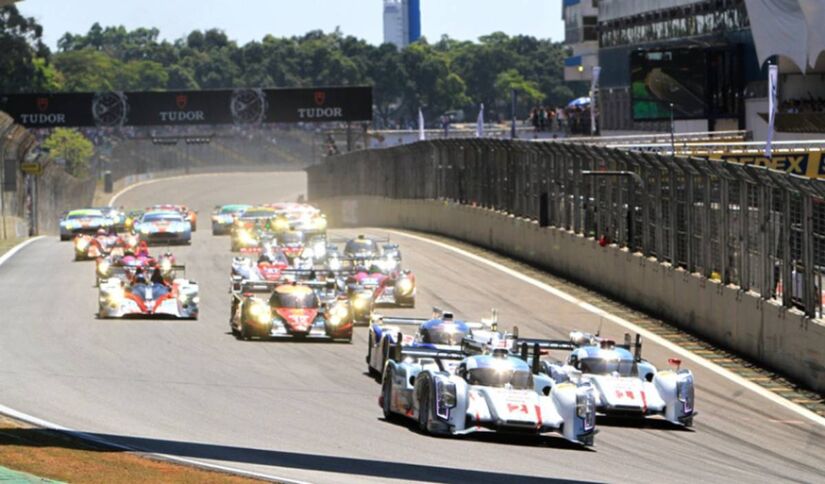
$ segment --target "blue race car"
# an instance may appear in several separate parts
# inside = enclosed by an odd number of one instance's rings
[[[167,211],[152,211],[146,212],[134,226],[134,229],[141,239],[149,244],[168,244],[172,243],[185,244],[191,243],[191,236],[192,230],[191,223],[185,219],[183,215],[176,211]]]

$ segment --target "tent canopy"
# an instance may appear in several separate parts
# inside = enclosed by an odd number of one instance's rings
[[[817,58],[825,49],[825,3],[821,0],[745,0],[758,57],[761,65],[774,55],[782,55],[794,62],[804,74],[816,64]]]

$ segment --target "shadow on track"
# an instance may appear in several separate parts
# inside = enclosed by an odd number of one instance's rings
[[[662,430],[688,432],[695,432],[692,428],[681,426],[660,418],[625,417],[619,416],[600,416],[597,417],[597,427],[618,427],[640,429]]]
[[[217,461],[325,472],[357,476],[445,483],[496,483],[507,482],[530,483],[573,483],[586,482],[493,472],[488,472],[427,465],[399,463],[376,460],[322,455],[240,447],[216,444],[209,444],[106,434],[62,432],[32,428],[4,430],[0,435],[0,445],[30,445],[34,447],[48,446],[106,452],[117,452],[129,450],[163,454],[185,458]],[[94,444],[72,437],[83,436],[115,446],[111,447]],[[457,457],[456,464],[461,466],[461,459]]]
[[[552,435],[526,435],[490,432],[479,432],[460,436],[434,435],[425,434],[430,438],[463,439],[487,443],[565,450],[570,450],[582,452],[596,452],[594,448],[580,445],[564,439],[560,434]],[[384,424],[393,424],[405,427],[412,432],[424,435],[414,420],[397,415],[393,415],[391,419],[379,418],[377,419]]]

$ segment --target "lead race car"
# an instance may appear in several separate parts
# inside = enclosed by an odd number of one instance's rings
[[[551,385],[549,376],[533,373],[526,361],[511,355],[506,348],[494,349],[491,354],[464,355],[461,351],[406,347],[399,341],[394,345],[383,373],[381,395],[378,401],[387,420],[399,415],[417,421],[420,430],[425,433],[451,435],[463,435],[478,432],[491,432],[542,435],[550,433],[559,433],[569,441],[586,446],[593,446],[596,429],[595,395],[592,386],[584,382]]]
[[[631,344],[630,335],[626,333],[624,344],[617,344],[611,340],[581,332],[571,332],[569,341],[557,340],[520,340],[516,342],[523,355],[536,350],[546,352],[553,350],[571,351],[565,361],[542,360],[540,372],[550,377],[555,384],[571,381],[583,381],[591,383],[595,390],[597,412],[602,415],[641,418],[654,415],[660,415],[673,424],[690,428],[697,413],[694,406],[694,377],[690,370],[681,368],[681,360],[672,357],[669,362],[673,370],[657,370],[655,366],[641,357],[641,338],[637,334],[635,342]]]
[[[151,276],[147,278],[145,271],[138,269],[132,277],[128,272],[123,272],[123,277],[112,277],[101,282],[99,292],[99,315],[100,319],[115,318],[146,317],[188,319],[197,319],[199,311],[199,289],[196,282],[181,277],[175,278],[171,283],[165,280],[159,267],[151,270]]]

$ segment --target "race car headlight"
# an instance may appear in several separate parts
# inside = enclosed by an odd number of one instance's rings
[[[456,385],[450,382],[441,383],[437,386],[440,390],[439,401],[448,408],[452,408],[456,406],[457,402]]]
[[[336,258],[334,258],[329,261],[329,266],[330,270],[335,271],[340,270],[341,266],[341,261]]]
[[[693,387],[691,383],[688,379],[684,379],[677,383],[677,398],[683,405],[685,413],[691,413],[693,409],[694,394]]]
[[[260,302],[255,302],[250,306],[249,313],[257,322],[263,323],[268,322],[271,318],[271,311],[268,305],[264,303]]]
[[[76,250],[81,252],[86,250],[87,249],[89,245],[89,241],[88,240],[83,238],[78,238],[75,244]]]
[[[272,224],[272,228],[277,231],[288,231],[290,227],[289,222],[286,220],[282,219],[278,219]]]
[[[577,416],[583,418],[587,418],[592,415],[595,411],[595,401],[592,392],[588,391],[581,391],[577,393],[576,408]]]
[[[110,262],[106,260],[102,260],[98,265],[98,271],[99,275],[104,276],[108,275],[111,266]]]
[[[345,321],[349,313],[348,308],[343,304],[339,303],[334,305],[330,311],[329,322],[334,326],[338,325]]]
[[[145,226],[140,228],[140,232],[145,235],[150,233],[150,228]]]
[[[238,237],[241,243],[246,244],[251,244],[255,243],[255,240],[251,233],[247,230],[243,230],[239,232]]]
[[[322,217],[319,217],[313,220],[313,227],[317,230],[323,230],[327,228],[327,223],[326,219]]]
[[[399,280],[396,284],[396,289],[400,295],[407,295],[411,293],[414,288],[414,285],[411,279],[404,278]]]
[[[185,306],[191,304],[195,304],[195,305],[199,303],[199,296],[192,294],[182,293],[178,295],[178,299],[181,304]]]
[[[353,307],[357,310],[362,311],[368,308],[369,304],[369,298],[364,295],[359,295],[354,298]]]
[[[324,242],[323,241],[319,241],[315,243],[314,243],[312,247],[313,254],[317,257],[321,257],[319,256],[323,255],[326,250],[326,246]]]
[[[170,272],[172,268],[172,264],[170,260],[168,259],[163,259],[161,262],[160,267],[162,272],[164,273],[168,273]]]

